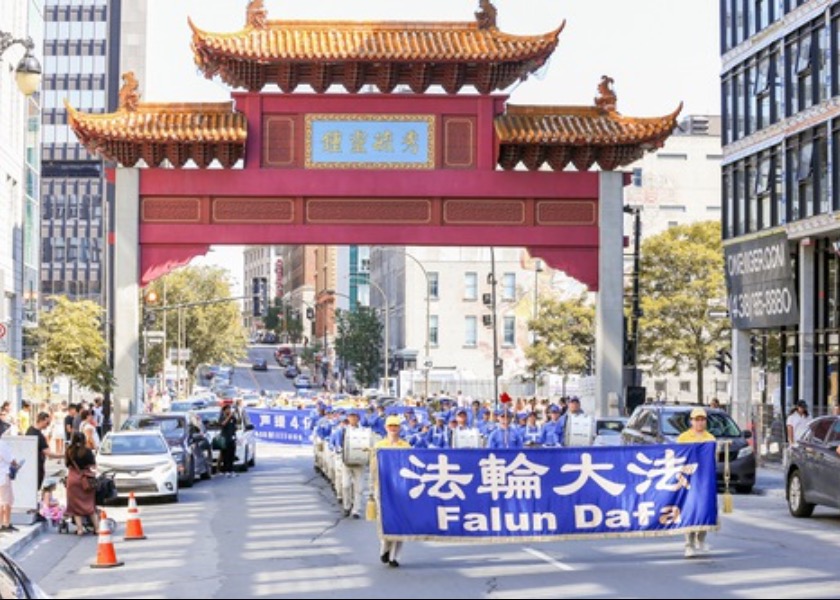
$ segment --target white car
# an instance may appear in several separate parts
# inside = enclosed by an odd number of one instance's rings
[[[246,411],[242,411],[239,421],[239,427],[236,432],[236,455],[234,465],[235,470],[245,471],[250,467],[255,466],[257,440],[254,430],[254,426],[251,422]],[[212,440],[220,433],[219,416],[222,409],[216,408],[207,408],[196,411],[204,423],[210,444],[212,448]],[[221,454],[220,450],[213,448],[213,463],[218,473],[221,463]]]
[[[178,469],[169,447],[162,433],[158,430],[109,432],[101,442],[97,455],[97,470],[101,473],[113,473],[119,497],[126,498],[131,491],[138,497],[165,497],[173,501],[178,501]]]

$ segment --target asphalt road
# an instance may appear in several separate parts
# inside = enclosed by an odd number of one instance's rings
[[[264,390],[274,393],[284,391],[294,391],[293,381],[284,376],[285,368],[278,365],[274,357],[274,351],[277,345],[253,345],[248,347],[248,361],[235,365],[232,384],[242,389]],[[256,371],[252,369],[252,361],[259,358],[266,359],[268,371]]]
[[[48,592],[58,597],[93,598],[524,598],[602,597],[689,598],[827,598],[840,596],[840,576],[836,567],[840,541],[840,513],[819,508],[812,519],[793,519],[786,511],[779,472],[762,470],[756,494],[735,497],[735,512],[722,516],[722,529],[709,537],[713,552],[706,558],[687,560],[682,557],[683,537],[558,542],[526,544],[471,544],[407,543],[398,570],[380,564],[375,524],[362,520],[344,519],[327,483],[312,471],[311,449],[260,445],[255,469],[235,479],[215,479],[182,491],[180,504],[141,505],[141,516],[147,541],[121,542],[121,531],[114,537],[117,556],[126,566],[107,570],[90,569],[97,550],[97,538],[46,533],[22,554],[22,565]],[[122,524],[126,509],[119,506],[111,511]]]

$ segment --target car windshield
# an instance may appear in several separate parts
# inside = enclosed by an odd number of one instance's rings
[[[127,420],[122,429],[127,431],[151,429],[157,429],[161,431],[168,440],[179,440],[185,435],[185,418],[180,416],[166,417],[151,417],[145,416]]]
[[[710,433],[717,438],[736,437],[740,437],[741,433],[739,428],[729,415],[721,412],[709,412],[708,417],[707,428]],[[689,428],[690,424],[690,410],[676,411],[669,414],[663,412],[662,434],[670,436],[676,436]]]
[[[167,446],[160,435],[114,435],[106,436],[101,445],[99,453],[105,455],[147,455],[164,454],[168,453]]]
[[[219,421],[219,411],[202,411],[198,413],[205,426],[209,430],[215,430],[221,428]]]

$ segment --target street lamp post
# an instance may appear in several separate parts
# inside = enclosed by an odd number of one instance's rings
[[[430,353],[430,301],[431,297],[430,288],[430,281],[428,272],[420,260],[403,249],[403,255],[415,262],[421,270],[425,279],[426,285],[425,312],[425,354],[423,367],[425,375],[424,380],[425,399],[429,397],[430,381],[430,365],[428,364],[431,360]]]
[[[538,290],[539,280],[539,275],[543,270],[543,265],[541,259],[535,259],[534,267],[535,271],[534,290],[533,315],[533,321],[537,321],[539,314],[539,294]],[[535,399],[538,395],[538,371],[535,363],[533,377],[534,375],[534,393]],[[537,339],[536,332],[534,332],[532,336],[532,343],[536,343]]]
[[[639,320],[643,313],[640,306],[640,254],[641,232],[641,207],[625,205],[622,211],[628,214],[632,214],[634,218],[634,240],[632,286],[631,321],[631,329],[628,341],[628,358],[631,368],[630,386],[639,386],[638,361],[638,342],[639,334],[638,330]]]
[[[496,288],[497,282],[496,278],[495,255],[494,249],[491,245],[490,249],[491,261],[491,271],[489,281],[491,288],[491,299],[492,321],[493,335],[492,333],[493,349],[493,378],[494,400],[494,406],[498,409],[499,400],[498,385],[498,379],[501,374],[501,371],[498,356],[498,342],[497,319],[497,305]]]
[[[383,390],[387,395],[390,392],[389,379],[389,300],[383,289],[377,284],[368,278],[367,282],[377,290],[381,295],[383,300],[384,306],[384,367]]]
[[[37,89],[40,84],[42,70],[39,62],[32,54],[35,48],[34,43],[30,37],[22,38],[15,38],[11,33],[0,31],[0,56],[10,47],[17,44],[24,46],[26,50],[24,55],[16,67],[16,82],[20,91],[26,96],[32,95]]]

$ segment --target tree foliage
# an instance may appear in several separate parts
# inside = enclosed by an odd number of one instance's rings
[[[644,241],[641,248],[640,301],[643,314],[639,322],[639,357],[652,374],[665,373],[677,374],[685,370],[694,370],[697,375],[698,402],[703,400],[703,375],[705,367],[713,361],[718,350],[724,347],[730,330],[730,320],[709,317],[709,308],[725,298],[724,266],[719,222],[709,221],[673,227]]]
[[[166,329],[166,346],[172,349],[178,348],[179,312],[182,320],[181,325],[182,347],[191,350],[191,357],[185,366],[191,375],[200,364],[231,364],[246,356],[246,333],[242,324],[239,302],[232,300],[227,271],[218,267],[202,266],[188,266],[172,272],[152,282],[144,292],[147,299],[152,289],[157,297],[157,303],[144,305],[155,317],[148,328],[158,330]],[[159,373],[163,366],[163,344],[149,346],[148,362],[149,373]],[[207,302],[207,304],[176,309],[178,305]]]
[[[541,299],[537,320],[529,321],[529,327],[536,337],[535,342],[526,349],[526,357],[529,362],[528,370],[536,373],[549,372],[565,376],[574,373],[582,373],[586,369],[588,353],[594,342],[594,327],[595,309],[588,301],[585,294],[573,298],[562,300],[547,298]]]
[[[335,343],[336,353],[347,367],[352,368],[356,381],[363,386],[375,386],[382,371],[382,355],[381,351],[384,327],[375,310],[369,307],[361,306],[352,311],[336,310],[336,339]]]
[[[104,393],[111,390],[114,383],[112,371],[108,363],[108,349],[103,332],[103,323],[104,311],[100,305],[89,300],[73,301],[64,296],[55,296],[52,309],[41,314],[38,327],[33,334],[38,353],[38,367],[41,374],[49,380],[62,375],[68,377],[79,385],[95,392]]]
[[[303,342],[303,321],[299,310],[293,307],[291,303],[285,302],[280,298],[275,298],[273,306],[269,307],[267,315],[264,320],[265,328],[276,333],[282,340],[296,344]]]

